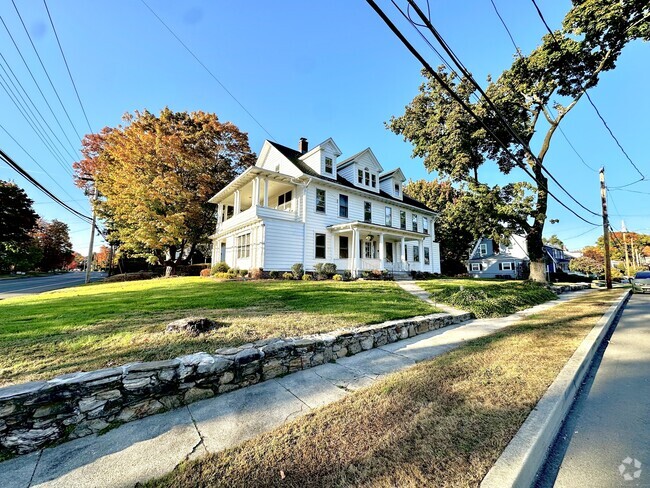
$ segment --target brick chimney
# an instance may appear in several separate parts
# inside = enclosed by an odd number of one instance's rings
[[[304,153],[308,152],[308,141],[306,138],[302,137],[301,137],[299,141],[299,152],[302,154],[306,154]]]

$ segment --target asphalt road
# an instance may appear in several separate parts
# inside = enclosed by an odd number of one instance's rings
[[[537,488],[558,487],[650,487],[650,295],[633,295],[623,312],[611,336],[601,349],[556,440],[550,452],[549,458],[537,484]]]
[[[81,285],[85,283],[85,273],[79,272],[70,272],[67,273],[41,277],[21,278],[0,280],[0,299],[8,298],[23,295],[36,294],[57,289]],[[91,281],[96,281],[104,277],[106,273],[94,272],[91,275]]]

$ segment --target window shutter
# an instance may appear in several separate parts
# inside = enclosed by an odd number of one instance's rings
[[[503,266],[502,263],[499,263],[499,270],[501,271],[503,270]]]

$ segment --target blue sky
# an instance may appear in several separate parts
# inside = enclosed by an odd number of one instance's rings
[[[411,147],[383,126],[392,115],[400,115],[421,84],[420,66],[363,0],[303,1],[292,0],[235,2],[190,0],[183,2],[146,0],[277,141],[293,147],[303,135],[312,145],[332,136],[346,156],[370,146],[386,170],[400,165],[408,178],[431,178],[419,160],[410,159]],[[249,134],[251,148],[257,152],[268,134],[219,86],[138,0],[95,2],[75,0],[47,1],[93,129],[119,124],[122,113],[144,108],[156,112],[166,105],[175,110],[203,110],[217,113],[222,121],[232,121]],[[646,146],[650,126],[645,117],[650,110],[646,89],[650,84],[650,49],[640,41],[627,46],[614,71],[605,74],[590,94],[632,159],[650,177]],[[514,50],[488,0],[431,1],[432,20],[479,82],[489,74],[497,75],[511,64]],[[0,122],[50,174],[46,174],[0,129],[0,146],[48,188],[77,209],[90,213],[86,201],[0,88]],[[594,168],[605,166],[610,187],[636,180],[634,172],[585,100],[565,118],[563,129],[586,162]],[[41,0],[15,0],[67,110],[81,135],[88,132]],[[598,175],[586,168],[558,133],[545,163],[563,185],[590,209],[599,209]],[[11,2],[1,2],[0,12],[75,148],[80,144],[37,60]],[[534,48],[545,31],[530,1],[494,0],[524,53]],[[87,254],[89,226],[55,205],[3,164],[0,179],[14,179],[35,200],[37,212],[46,219],[58,218],[69,224],[75,250]],[[629,230],[650,232],[649,195],[616,190],[610,200],[611,223],[617,229],[623,217]],[[546,235],[558,234],[573,250],[594,242],[600,232],[551,202],[548,216],[561,222],[547,226]],[[57,134],[61,134],[5,31],[0,24],[0,50]],[[388,2],[379,2],[432,64],[441,64]],[[565,0],[540,0],[540,6],[551,26],[558,26],[570,3]],[[489,162],[480,176],[491,184],[508,181]],[[650,193],[650,183],[644,181],[628,189]],[[508,178],[515,180],[527,178],[519,171]],[[550,187],[560,197],[560,189]]]

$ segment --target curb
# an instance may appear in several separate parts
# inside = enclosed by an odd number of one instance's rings
[[[588,334],[563,368],[480,484],[480,488],[529,487],[534,485],[536,475],[546,461],[548,450],[552,445],[572,404],[584,378],[603,339],[611,327],[617,314],[624,307],[632,292],[628,290],[617,302],[610,307]]]

